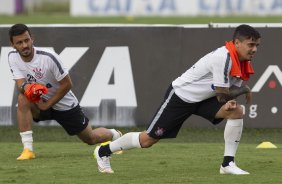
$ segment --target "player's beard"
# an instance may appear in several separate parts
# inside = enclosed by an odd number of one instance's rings
[[[18,51],[21,57],[26,58],[28,58],[32,56],[33,52],[33,48],[31,47],[27,47],[25,48],[20,51]]]

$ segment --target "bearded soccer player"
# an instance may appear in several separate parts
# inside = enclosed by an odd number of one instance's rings
[[[239,168],[235,163],[235,156],[241,136],[243,127],[243,112],[242,108],[235,98],[241,95],[245,95],[247,104],[251,102],[251,92],[249,87],[243,84],[243,81],[248,81],[250,75],[254,73],[251,62],[256,52],[261,40],[260,32],[248,25],[240,25],[235,30],[232,41],[227,42],[222,46],[204,56],[184,73],[173,81],[166,92],[163,102],[157,111],[146,131],[142,132],[134,132],[128,133],[107,145],[103,146],[97,146],[94,152],[97,162],[99,171],[105,173],[113,173],[109,158],[112,153],[121,150],[127,150],[135,148],[149,148],[163,138],[175,138],[184,121],[193,114],[203,117],[213,124],[218,124],[225,118],[227,121],[224,132],[225,148],[223,162],[220,166],[219,170],[220,174],[225,174],[244,175],[250,173]]]
[[[47,120],[56,120],[65,130],[70,135],[76,135],[84,142],[90,145],[107,141],[115,140],[121,136],[120,132],[114,129],[98,128],[92,129],[88,119],[84,114],[75,95],[71,90],[72,86],[72,82],[66,66],[65,68],[59,57],[55,52],[34,47],[33,40],[30,30],[25,24],[15,24],[10,28],[9,33],[11,46],[16,50],[10,52],[8,56],[9,65],[14,79],[19,90],[18,100],[17,115],[18,126],[23,146],[23,151],[17,160],[29,160],[35,158],[35,154],[33,148],[33,138],[32,125],[33,121],[37,122]]]

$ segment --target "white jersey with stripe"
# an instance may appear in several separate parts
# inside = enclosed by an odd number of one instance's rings
[[[172,82],[172,85],[175,90],[175,93],[183,100],[190,103],[199,102],[212,97],[216,96],[215,90],[215,86],[220,87],[230,87],[233,85],[240,87],[242,83],[242,80],[238,78],[230,76],[230,72],[232,63],[228,50],[224,46],[219,48],[214,51],[207,54],[199,60],[190,68],[179,77]]]
[[[59,82],[68,74],[68,70],[62,63],[58,55],[54,52],[50,50],[41,49],[34,47],[34,55],[33,59],[29,62],[24,62],[17,51],[11,51],[8,56],[8,59],[13,78],[15,80],[20,79],[24,79],[29,82],[35,82],[43,85],[48,88],[48,93],[41,96],[43,99],[47,100],[53,96],[56,92],[59,87]],[[71,89],[61,100],[52,107],[53,109],[62,111],[71,109],[78,105],[78,101]]]

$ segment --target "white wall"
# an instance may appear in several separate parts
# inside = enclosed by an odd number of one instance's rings
[[[210,15],[218,15],[222,16],[229,15],[262,15],[260,16],[269,15],[282,15],[282,0],[70,0],[71,2],[70,14],[73,16],[142,16],[187,16]]]
[[[3,15],[11,15],[15,14],[15,0],[0,0],[0,14]]]

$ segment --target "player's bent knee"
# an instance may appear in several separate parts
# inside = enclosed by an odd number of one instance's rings
[[[240,105],[238,105],[238,113],[240,113],[243,117],[243,107]]]
[[[20,108],[24,106],[29,105],[29,103],[30,103],[27,99],[23,94],[19,94],[18,97],[18,107]]]
[[[233,111],[232,112],[229,116],[231,116],[228,118],[235,119],[242,119],[243,117],[243,107],[242,109],[241,105],[238,105],[236,109]]]
[[[154,143],[150,142],[143,142],[139,144],[142,146],[140,147],[144,148],[148,148],[152,146],[153,146]]]
[[[81,141],[89,145],[94,145],[100,142],[99,141],[94,135],[93,135],[85,133],[81,133],[77,135]]]
[[[159,141],[156,139],[151,138],[150,136],[146,134],[145,136],[140,135],[140,144],[142,148],[148,148],[152,146]]]
[[[236,114],[238,117],[239,118],[243,118],[243,109],[241,105],[238,105],[236,109]]]

